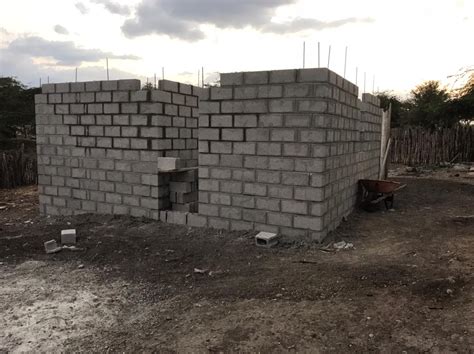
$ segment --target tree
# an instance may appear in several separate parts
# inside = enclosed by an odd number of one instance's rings
[[[450,127],[457,123],[457,119],[454,117],[449,115],[447,110],[449,99],[449,94],[445,89],[441,88],[438,81],[428,81],[418,86],[411,92],[412,96],[409,102],[410,108],[408,117],[410,125],[417,125],[433,129],[443,127]]]
[[[450,100],[449,105],[447,110],[449,115],[453,116],[457,120],[463,123],[468,124],[474,121],[474,74],[471,75],[464,86],[455,92],[454,97]]]
[[[147,83],[143,85],[142,90],[153,90],[154,88],[153,84],[151,82],[147,82]]]
[[[381,108],[384,110],[388,110],[391,103],[392,108],[391,125],[393,127],[399,127],[408,124],[408,117],[409,105],[407,102],[400,99],[396,95],[389,91],[385,91],[377,94],[377,96],[380,100],[381,104]]]
[[[35,126],[35,110],[34,95],[41,92],[39,88],[28,88],[12,77],[4,77],[0,79],[0,137],[5,137],[10,138],[15,136],[16,132],[19,128],[23,129],[28,125]]]

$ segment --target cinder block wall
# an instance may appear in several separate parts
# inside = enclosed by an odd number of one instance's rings
[[[52,215],[69,215],[89,212],[123,214],[159,218],[158,210],[169,207],[169,175],[158,175],[157,158],[164,156],[181,158],[187,167],[197,166],[198,160],[197,140],[198,106],[198,88],[175,82],[163,80],[159,82],[159,90],[140,90],[140,80],[119,80],[53,84],[43,85],[42,94],[36,96],[36,116],[40,209],[42,213]]]
[[[228,229],[251,229],[282,233],[288,236],[321,240],[353,209],[357,191],[357,180],[361,178],[376,178],[378,170],[381,113],[376,97],[364,94],[362,103],[358,99],[358,87],[325,68],[221,74],[221,87],[210,89],[208,98],[201,102],[199,124],[199,214],[207,216],[207,226]]]
[[[41,213],[53,215],[66,215],[90,212],[144,216],[168,222],[225,229],[261,230],[275,232],[294,238],[321,240],[353,210],[357,195],[357,181],[362,178],[377,178],[379,166],[381,111],[377,97],[365,93],[359,101],[357,87],[328,69],[299,69],[221,74],[221,86],[206,90],[170,81],[160,81],[159,90],[140,90],[139,80],[125,80],[43,85],[43,94],[36,95],[39,188]],[[158,172],[157,157],[178,157],[184,161],[186,169],[167,173]],[[199,165],[199,182],[193,168]],[[199,205],[195,202],[197,185]]]

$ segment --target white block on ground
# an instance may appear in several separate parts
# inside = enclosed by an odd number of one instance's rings
[[[76,237],[76,230],[74,229],[67,229],[61,231],[61,243],[64,244],[75,244],[77,240]]]
[[[170,157],[158,157],[158,170],[161,171],[167,171],[176,170],[182,168],[182,160],[178,158]]]
[[[44,245],[46,253],[50,254],[51,253],[55,253],[59,252],[62,248],[57,244],[56,240],[52,240],[44,242]]]
[[[268,248],[273,246],[277,244],[278,242],[278,235],[274,233],[266,232],[259,232],[255,237],[255,241],[257,246],[266,247]]]

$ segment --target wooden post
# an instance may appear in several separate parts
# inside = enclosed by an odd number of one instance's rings
[[[390,136],[391,114],[391,103],[387,111],[383,111],[382,116],[381,139],[380,158],[380,162],[379,179],[387,179],[387,165],[386,163],[390,145],[389,144]]]

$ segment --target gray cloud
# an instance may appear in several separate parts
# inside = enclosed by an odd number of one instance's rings
[[[297,33],[306,30],[319,30],[339,27],[343,26],[347,24],[360,23],[371,23],[375,21],[371,18],[356,18],[352,17],[338,20],[325,22],[314,19],[302,18],[297,18],[291,21],[286,22],[282,23],[269,23],[261,27],[261,31],[271,33],[282,34]]]
[[[259,27],[270,20],[276,8],[283,5],[287,5],[297,2],[295,0],[172,0],[143,0],[136,9],[135,18],[125,21],[122,30],[126,36],[131,37],[149,34],[164,34],[174,38],[192,41],[204,38],[204,33],[198,28],[202,24],[212,24],[219,28],[243,28],[248,26]]]
[[[230,28],[241,29],[247,27],[251,27],[259,31],[279,34],[294,33],[306,30],[320,30],[326,28],[332,28],[355,22],[369,22],[365,19],[351,18],[327,22],[309,18],[297,18],[291,21],[279,24],[271,22],[277,8],[286,5],[292,5],[298,0],[143,0],[136,8],[135,17],[125,21],[122,27],[123,33],[128,37],[133,37],[151,34],[167,35],[171,38],[193,41],[202,39],[206,36],[200,29],[200,25],[209,24],[221,29]]]
[[[69,31],[64,27],[60,25],[55,25],[54,27],[54,31],[59,34],[66,35],[70,34],[69,33]]]
[[[80,2],[76,2],[75,5],[76,9],[82,14],[83,14],[83,15],[88,13],[89,11],[89,9],[83,4],[85,3]]]
[[[113,14],[123,15],[124,16],[128,16],[130,13],[130,9],[128,6],[124,5],[120,5],[120,4],[110,0],[92,0],[92,2],[98,4],[103,5],[105,9],[106,9]]]
[[[4,51],[8,53],[36,58],[51,58],[56,61],[56,65],[67,66],[78,66],[83,62],[96,62],[105,58],[133,60],[141,59],[133,55],[118,55],[97,49],[86,49],[77,47],[75,43],[71,41],[51,41],[35,36],[20,37],[10,42]]]
[[[30,57],[17,55],[12,53],[0,53],[0,66],[1,70],[0,75],[7,76],[12,76],[17,78],[23,83],[28,86],[33,87],[39,86],[39,79],[42,78],[42,83],[46,83],[48,77],[51,82],[70,82],[75,80],[75,68],[62,68],[58,67],[44,66],[34,62]],[[78,81],[102,80],[106,80],[106,71],[105,66],[90,66],[78,69]],[[112,62],[109,69],[110,79],[120,79],[137,78],[137,75],[121,70],[115,69]]]

